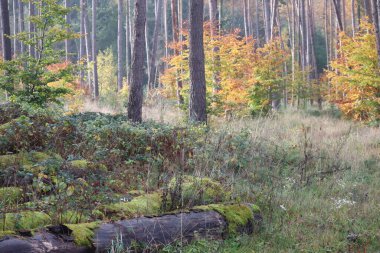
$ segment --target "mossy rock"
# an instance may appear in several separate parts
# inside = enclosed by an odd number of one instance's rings
[[[98,222],[93,222],[91,223],[71,224],[65,224],[65,226],[69,228],[72,232],[71,233],[72,238],[73,237],[74,241],[78,246],[91,247],[92,245],[92,241],[94,237],[94,230],[99,227],[100,223]]]
[[[29,211],[24,211],[26,212],[14,213],[7,213],[5,216],[5,227],[4,224],[4,220],[2,215],[0,215],[0,227],[4,230],[16,231],[19,230],[31,230],[43,227],[47,225],[51,224],[51,220],[50,216],[45,213],[41,212]]]
[[[161,208],[162,200],[162,193],[158,192],[154,192],[156,193],[147,194],[133,198],[131,201],[127,202],[116,203],[108,205],[104,205],[98,208],[99,211],[103,213],[107,217],[113,219],[131,218],[138,217],[144,215],[152,215],[159,214]]]
[[[226,220],[228,225],[228,233],[231,235],[235,235],[238,233],[239,229],[244,228],[248,226],[253,223],[254,212],[252,207],[248,205],[242,204],[233,204],[229,205],[221,204],[209,204],[211,205],[199,206],[192,209],[197,210],[208,211],[212,210],[217,212],[223,216]]]
[[[23,192],[21,188],[15,187],[2,187],[4,188],[0,188],[0,204],[5,205],[10,205],[22,202],[23,196]]]
[[[4,231],[0,230],[0,239],[7,236],[13,236],[17,234],[15,231],[6,230]]]
[[[182,193],[181,202],[183,202],[185,206],[203,205],[206,204],[222,202],[230,199],[231,195],[230,191],[226,191],[220,183],[211,179],[207,177],[201,178],[187,175],[182,177],[182,183],[181,187],[182,189]],[[177,184],[177,178],[173,178],[169,184],[169,189],[172,194],[176,190]]]

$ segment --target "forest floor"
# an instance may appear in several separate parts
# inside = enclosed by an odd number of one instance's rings
[[[47,213],[58,212],[60,217],[67,216],[64,210],[88,210],[90,214],[80,213],[79,221],[90,221],[108,214],[99,212],[99,207],[94,213],[91,195],[96,193],[96,202],[108,203],[110,194],[118,199],[123,193],[133,190],[152,192],[168,187],[171,177],[186,174],[199,177],[208,177],[220,183],[229,201],[256,204],[260,209],[264,219],[262,228],[252,235],[233,237],[222,242],[201,240],[180,248],[176,244],[163,248],[161,252],[242,252],[376,252],[380,250],[380,129],[344,120],[333,110],[321,111],[295,111],[289,110],[267,117],[226,120],[222,118],[211,118],[208,128],[188,127],[178,110],[163,106],[145,108],[145,118],[159,123],[148,123],[141,127],[127,125],[121,116],[110,116],[99,114],[88,114],[69,116],[56,121],[44,116],[28,116],[33,122],[17,118],[15,134],[6,136],[7,145],[0,144],[0,152],[7,153],[11,143],[20,140],[26,142],[12,147],[13,151],[18,149],[43,151],[52,150],[65,160],[64,169],[66,195],[52,198],[49,185],[60,185],[55,181],[59,176],[39,171],[33,180],[32,191],[27,197],[28,209],[41,210]],[[91,188],[81,188],[81,193],[71,188],[72,177],[80,177],[89,183],[105,185],[104,191],[94,193]],[[29,187],[13,181],[14,175],[10,172],[0,178],[2,186],[19,186],[25,190]],[[94,177],[86,177],[77,166],[88,166],[94,173]],[[103,174],[104,167],[108,169],[107,182],[98,182],[97,173]],[[52,131],[47,139],[36,143],[36,138],[40,136],[39,132]],[[174,155],[178,146],[189,156],[185,159]],[[21,125],[28,127],[28,136],[32,133],[33,139],[24,139]],[[57,203],[57,199],[64,203],[59,211],[46,201]],[[6,130],[9,120],[2,119],[0,131]],[[46,130],[46,121],[51,127]]]

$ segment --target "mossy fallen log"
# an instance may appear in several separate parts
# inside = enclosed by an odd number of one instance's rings
[[[112,247],[117,242],[127,248],[133,248],[136,252],[145,249],[158,249],[166,245],[181,241],[184,245],[197,239],[221,240],[232,234],[241,233],[253,233],[256,222],[261,220],[261,217],[255,213],[254,205],[243,204],[223,205],[219,205],[198,207],[196,209],[178,213],[166,214],[154,217],[143,217],[107,223],[88,223],[72,225],[65,225],[50,227],[46,228],[35,233],[33,237],[23,237],[11,235],[6,237],[0,238],[0,252],[17,253],[32,252],[36,253],[57,252],[71,252],[75,253],[90,252],[109,252]]]

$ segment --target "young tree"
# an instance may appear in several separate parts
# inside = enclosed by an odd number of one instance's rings
[[[2,40],[3,48],[3,56],[4,60],[8,61],[12,59],[12,52],[10,34],[10,20],[9,15],[8,0],[1,0],[1,10],[2,16],[1,14],[2,20],[2,26],[3,42]]]
[[[372,0],[372,16],[374,28],[375,28],[376,44],[377,51],[378,65],[380,68],[380,32],[379,19],[379,15],[380,1],[378,0]]]
[[[145,34],[146,12],[146,0],[136,0],[135,5],[134,33],[133,45],[132,64],[131,69],[132,73],[130,86],[129,87],[129,92],[127,113],[127,117],[133,122],[141,122],[142,120],[143,89],[144,73],[144,65],[145,57],[144,59],[145,49]]]
[[[84,29],[85,27],[85,0],[80,0],[80,36],[79,55],[79,61],[80,63],[83,59],[85,55],[84,50],[85,52],[85,43],[84,39],[85,33]],[[80,87],[83,88],[84,86],[84,71],[81,67],[80,72]]]
[[[63,85],[66,81],[72,81],[72,76],[74,69],[74,65],[53,66],[60,62],[64,54],[64,50],[57,50],[57,46],[64,42],[65,39],[72,39],[76,36],[71,32],[67,31],[67,27],[64,18],[68,11],[63,5],[52,0],[40,0],[37,7],[40,14],[32,19],[36,29],[33,33],[34,41],[29,41],[29,35],[24,33],[15,35],[16,39],[23,43],[27,46],[32,45],[36,45],[37,58],[26,55],[18,55],[15,59],[0,64],[0,71],[4,71],[8,74],[5,76],[0,76],[0,88],[8,92],[12,101],[19,103],[27,103],[34,106],[43,107],[50,103],[60,103],[60,97],[70,92]],[[2,0],[3,17],[7,17],[6,13],[4,14],[6,0]],[[62,85],[56,86],[50,84],[62,83]],[[5,59],[10,60],[10,54]]]
[[[190,54],[189,58],[190,76],[190,84],[191,82],[190,94],[189,115],[190,121],[194,122],[207,123],[206,100],[206,93],[205,70],[205,66],[203,38],[203,14],[204,4],[203,0],[190,0]]]
[[[130,81],[130,74],[131,56],[131,31],[130,12],[130,1],[132,0],[126,0],[126,74],[128,84]]]

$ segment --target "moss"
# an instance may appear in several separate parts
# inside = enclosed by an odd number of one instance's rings
[[[230,198],[230,192],[224,190],[220,183],[213,180],[207,177],[202,178],[191,176],[183,176],[182,181],[182,199],[186,206],[189,203],[194,203],[195,205],[200,204],[207,204],[225,201]],[[169,184],[169,188],[171,192],[174,191],[177,183],[177,179],[173,178]]]
[[[131,196],[135,197],[140,196],[146,193],[142,190],[133,190],[126,192]]]
[[[98,209],[108,217],[114,219],[126,218],[130,218],[137,217],[143,215],[149,215],[158,214],[160,211],[162,200],[162,194],[159,192],[154,192],[156,193],[147,194],[137,197],[133,199],[129,202],[121,203],[117,203],[109,205],[104,205]]]
[[[228,224],[228,233],[232,235],[236,234],[238,229],[245,226],[250,222],[252,222],[253,218],[253,212],[250,206],[240,204],[225,205],[223,204],[212,204],[210,205],[195,207],[194,210],[199,210],[208,211],[212,210],[217,212],[223,216],[226,220]]]
[[[71,161],[69,162],[70,166],[71,166],[76,169],[87,169],[88,167],[88,161],[86,160],[73,160],[75,161]]]
[[[17,187],[2,187],[4,188],[0,188],[0,204],[10,205],[13,204],[18,203],[22,201],[23,193],[22,189]]]
[[[0,168],[4,168],[16,165],[18,165],[28,169],[31,169],[37,165],[37,164],[42,163],[48,160],[53,159],[58,162],[62,162],[64,160],[59,155],[54,153],[50,154],[42,152],[31,151],[33,152],[25,153],[21,153],[8,155],[4,155],[0,156]]]
[[[72,224],[64,224],[72,231],[71,235],[73,238],[75,243],[79,246],[90,247],[92,244],[92,240],[94,236],[94,230],[98,227],[100,223],[96,222],[91,222],[93,223]]]
[[[260,207],[254,204],[251,205],[251,206],[253,213],[258,214],[256,213],[261,213],[261,211]]]
[[[17,234],[15,233],[17,232],[8,230],[2,231],[0,229],[0,239],[3,237],[8,236],[12,236]]]
[[[42,212],[26,211],[27,212],[13,213],[7,213],[5,217],[5,227],[4,224],[4,220],[2,217],[0,220],[0,228],[4,228],[4,230],[10,230],[14,231],[21,230],[30,230],[43,227],[47,225],[51,224],[51,220],[50,216]]]
[[[80,214],[80,213],[76,211],[72,211],[70,210],[63,213],[61,219],[61,223],[65,223],[74,224],[87,222],[89,219],[88,215],[84,214]]]

